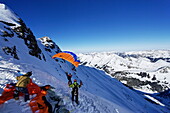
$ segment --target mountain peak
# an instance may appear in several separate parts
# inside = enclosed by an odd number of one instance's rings
[[[45,36],[40,38],[39,39],[44,42],[48,42],[51,41],[51,38],[47,37],[49,36]]]
[[[0,3],[0,9],[6,9],[6,5],[2,3]]]
[[[47,36],[45,36],[38,39],[42,42],[41,43],[46,47],[45,49],[50,52],[51,52],[52,49],[57,53],[61,51],[61,50],[52,39]]]
[[[12,50],[8,52],[14,53],[13,49],[13,48],[17,48],[15,49],[14,50],[20,51],[20,49],[23,49],[23,45],[22,48],[18,42],[23,43],[25,43],[24,44],[26,48],[24,49],[28,49],[28,50],[25,54],[29,53],[32,56],[34,56],[40,59],[42,59],[41,54],[42,56],[40,48],[38,47],[36,39],[33,33],[26,25],[23,20],[18,17],[15,12],[14,12],[4,4],[0,3],[0,38],[3,40],[1,40],[2,42],[6,41],[0,47],[4,48],[4,51],[8,49],[8,50]],[[16,52],[16,51],[15,52],[18,57],[16,57],[14,58],[20,59],[19,53],[18,55]],[[14,39],[18,39],[18,41],[14,41]],[[13,55],[10,56],[14,57]],[[11,54],[6,54],[9,55]]]
[[[0,21],[2,22],[6,22],[14,24],[17,26],[20,26],[19,22],[18,24],[19,18],[9,7],[4,4],[0,3]]]

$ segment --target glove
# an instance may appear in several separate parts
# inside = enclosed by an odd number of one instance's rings
[[[71,85],[71,82],[68,81],[68,86]]]

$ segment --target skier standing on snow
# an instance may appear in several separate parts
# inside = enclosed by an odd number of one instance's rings
[[[73,102],[75,97],[75,101],[78,105],[79,104],[78,97],[78,89],[83,85],[82,82],[83,81],[80,81],[80,85],[78,84],[76,79],[75,79],[73,84],[69,84],[69,87],[73,88],[72,89],[72,100]]]
[[[19,93],[21,92],[25,94],[24,101],[25,99],[25,103],[28,99],[29,101],[29,93],[27,87],[27,86],[31,81],[30,77],[32,74],[32,72],[27,72],[27,73],[20,76],[17,76],[16,78],[18,81],[16,85],[16,90],[14,92],[14,99],[17,100],[19,99]]]

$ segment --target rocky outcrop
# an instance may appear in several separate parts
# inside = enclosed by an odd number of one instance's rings
[[[0,21],[0,22],[4,24],[4,29],[1,34],[1,37],[4,37],[4,40],[7,41],[8,41],[7,37],[14,38],[14,35],[17,35],[17,37],[23,39],[25,44],[29,49],[29,54],[36,57],[40,59],[42,59],[41,50],[38,46],[37,43],[36,39],[34,35],[30,29],[26,27],[25,23],[21,20],[23,19],[19,19],[18,24],[19,22],[20,26],[15,26],[15,24],[3,21]],[[14,27],[11,27],[12,26]]]
[[[41,42],[45,47],[45,51],[52,53],[52,51],[56,51],[54,52],[57,53],[61,52],[61,49],[56,45],[54,41],[53,41],[48,37],[47,36],[43,37],[39,38],[39,39]]]
[[[113,74],[110,75],[117,79],[121,82],[126,82],[126,85],[133,88],[137,89],[141,89],[143,87],[147,87],[147,89],[148,89],[154,92],[156,91],[157,92],[161,92],[169,88],[167,87],[169,86],[165,85],[160,84],[160,81],[156,79],[155,75],[152,79],[153,81],[146,80],[144,81],[138,78],[136,78],[128,75],[135,74],[137,75],[135,76],[138,76],[142,78],[146,78],[146,79],[150,78],[149,74],[145,72],[135,73],[131,73],[123,71],[118,71]],[[149,85],[151,87],[148,87]]]

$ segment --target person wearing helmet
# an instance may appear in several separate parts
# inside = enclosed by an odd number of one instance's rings
[[[69,87],[73,88],[72,89],[72,93],[71,91],[72,95],[72,101],[74,101],[78,104],[79,104],[78,97],[78,89],[83,85],[82,82],[83,81],[80,81],[80,85],[78,84],[76,79],[74,79],[74,83],[70,84],[69,83]],[[74,99],[75,97],[75,101]]]
[[[24,101],[25,99],[25,103],[28,99],[29,101],[29,95],[28,91],[27,86],[31,81],[30,77],[32,74],[32,72],[27,72],[27,73],[20,76],[17,76],[16,78],[18,81],[16,85],[16,90],[14,92],[14,99],[17,100],[19,99],[19,92],[21,92],[25,94]]]

